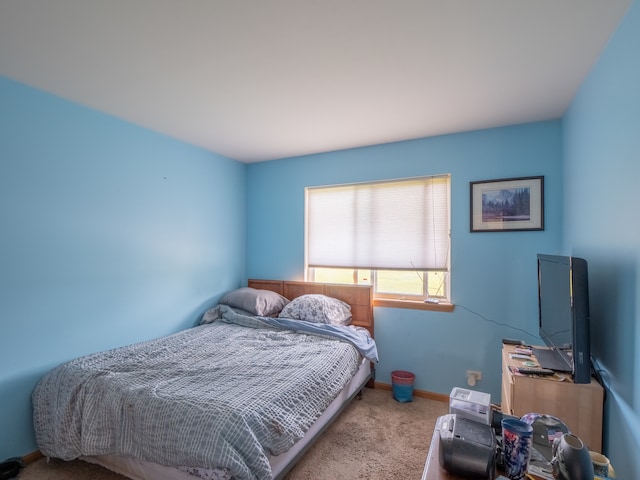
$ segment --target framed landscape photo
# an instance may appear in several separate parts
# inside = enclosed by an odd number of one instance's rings
[[[470,182],[470,232],[522,231],[527,230],[544,230],[544,176],[535,176],[527,177],[480,181]]]

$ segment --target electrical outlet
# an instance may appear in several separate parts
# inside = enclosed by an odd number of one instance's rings
[[[479,381],[480,380],[482,380],[482,372],[480,371],[467,370],[467,377],[472,377]]]
[[[482,372],[480,371],[467,370],[467,385],[470,386],[475,386],[477,381],[480,381],[482,378]]]

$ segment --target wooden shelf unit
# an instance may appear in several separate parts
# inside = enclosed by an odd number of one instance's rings
[[[577,384],[573,383],[569,373],[564,381],[559,381],[553,377],[533,376],[525,376],[513,373],[508,367],[522,366],[523,359],[511,359],[509,354],[513,352],[516,347],[511,345],[503,345],[502,352],[502,401],[501,408],[504,413],[520,417],[528,413],[548,414],[557,417],[565,423],[573,434],[577,435],[592,451],[602,452],[602,427],[604,392],[603,388],[593,377],[590,384]],[[534,355],[531,360],[536,360]]]

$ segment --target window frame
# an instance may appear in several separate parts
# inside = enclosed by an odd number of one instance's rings
[[[352,269],[351,284],[369,284],[373,285],[374,306],[390,306],[402,308],[415,308],[429,310],[452,311],[454,306],[450,303],[451,295],[451,282],[450,278],[451,250],[451,174],[419,177],[420,178],[447,178],[446,204],[447,225],[447,240],[446,263],[443,267],[422,269],[405,269],[350,267],[309,266],[308,257],[308,220],[309,210],[307,190],[305,188],[305,280],[310,281],[316,281],[316,268],[348,270]],[[378,292],[378,278],[379,272],[386,271],[405,271],[414,272],[423,278],[422,283],[423,294],[382,292]],[[429,273],[443,273],[442,287],[444,290],[441,295],[429,295]],[[369,282],[360,282],[358,272],[362,270],[369,270],[371,279]],[[366,186],[376,184],[385,183],[385,181],[376,181],[356,184]],[[337,185],[324,187],[308,187],[311,188],[323,188],[342,187],[346,185]],[[390,180],[387,182],[396,182],[400,180]]]

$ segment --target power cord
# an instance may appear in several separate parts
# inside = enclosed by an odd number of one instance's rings
[[[600,366],[598,362],[593,355],[590,359],[597,381],[603,386],[604,390],[604,398],[603,400],[606,404],[607,398],[607,393],[610,392],[610,384],[608,372]]]
[[[492,323],[496,325],[506,327],[515,330],[519,331],[529,336],[538,339],[540,338],[536,335],[532,334],[524,329],[503,323],[490,319],[479,313],[466,307],[466,306],[456,303],[456,308],[461,308],[467,311],[472,314],[477,316],[489,323]]]

